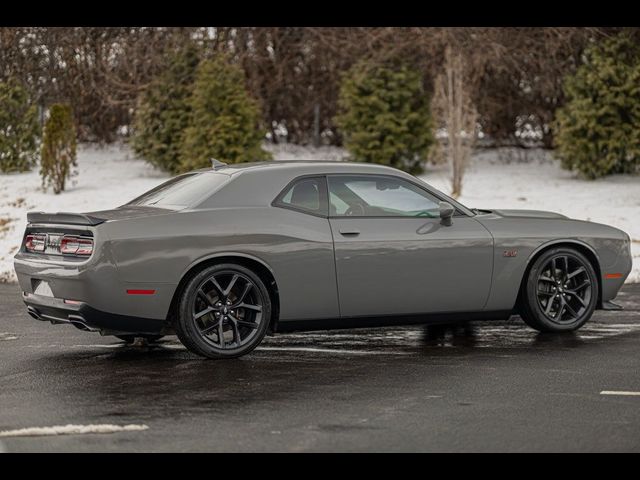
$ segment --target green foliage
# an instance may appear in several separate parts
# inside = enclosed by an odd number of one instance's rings
[[[585,63],[579,67],[575,74],[565,79],[566,105],[556,111],[556,139],[557,153],[564,168],[575,170],[592,179],[610,174],[636,172],[640,163],[640,46],[626,34],[621,34],[591,47],[585,51]]]
[[[355,65],[343,78],[340,89],[339,102],[340,112],[335,121],[341,129],[345,139],[345,145],[354,160],[389,165],[413,173],[422,172],[422,163],[426,158],[433,141],[429,101],[423,89],[421,74],[405,66],[395,68],[362,62]]]
[[[188,125],[190,109],[188,101],[191,94],[192,85],[199,59],[198,50],[193,46],[189,46],[172,57],[163,73],[156,77],[141,97],[135,115],[132,145],[135,152],[153,165],[174,174],[180,170],[180,150],[185,129]]]
[[[37,107],[31,104],[27,91],[19,84],[13,81],[0,82],[0,171],[4,173],[11,172],[20,172],[29,170],[37,160],[38,140],[40,129],[38,121]]]
[[[76,166],[76,134],[71,107],[65,104],[53,104],[49,110],[49,117],[45,123],[41,153],[41,168],[40,172],[42,179],[43,189],[52,186],[54,193],[58,194],[65,189],[65,181],[73,175],[72,167]]]
[[[181,154],[180,170],[184,171],[211,166],[211,157],[227,163],[235,163],[259,160],[269,158],[269,154],[260,147],[265,134],[259,127],[261,117],[259,105],[248,93],[245,87],[244,73],[241,68],[232,64],[222,55],[213,59],[202,61],[198,67],[189,104],[191,110],[189,124],[184,133]]]

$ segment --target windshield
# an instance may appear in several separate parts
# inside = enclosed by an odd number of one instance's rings
[[[126,204],[130,206],[146,206],[177,209],[186,207],[192,205],[199,200],[204,198],[215,191],[230,179],[229,175],[211,172],[200,172],[182,175],[171,179],[138,197]]]

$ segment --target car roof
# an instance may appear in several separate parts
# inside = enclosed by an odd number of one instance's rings
[[[234,164],[230,164],[213,168],[200,169],[201,173],[207,171],[232,175],[242,173],[271,171],[275,170],[282,171],[295,171],[296,175],[301,175],[319,173],[392,173],[404,175],[404,172],[394,168],[382,165],[358,162],[320,160],[283,160],[279,161],[270,161],[250,162]]]

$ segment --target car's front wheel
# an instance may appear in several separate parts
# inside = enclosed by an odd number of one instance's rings
[[[271,304],[268,290],[263,281],[255,273],[243,266],[235,264],[221,264],[206,268],[193,277],[187,284],[183,291],[175,324],[175,330],[181,342],[192,352],[205,357],[217,359],[238,357],[249,353],[261,342],[267,331],[271,317]]]
[[[530,270],[522,294],[521,316],[529,326],[543,332],[560,332],[576,330],[589,320],[596,307],[598,296],[598,281],[593,265],[582,253],[570,248],[554,248],[545,252],[535,261]]]

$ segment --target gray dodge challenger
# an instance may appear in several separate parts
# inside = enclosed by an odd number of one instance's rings
[[[341,162],[264,162],[230,165],[215,162],[212,168],[177,176],[117,209],[82,214],[30,212],[22,245],[15,257],[15,267],[28,313],[35,319],[119,337],[126,341],[175,334],[190,351],[208,358],[233,358],[254,350],[266,334],[286,331],[506,318],[518,313],[528,325],[543,332],[565,332],[580,328],[596,310],[620,308],[612,302],[632,268],[629,235],[615,228],[544,211],[470,209],[403,171],[379,165]]]

